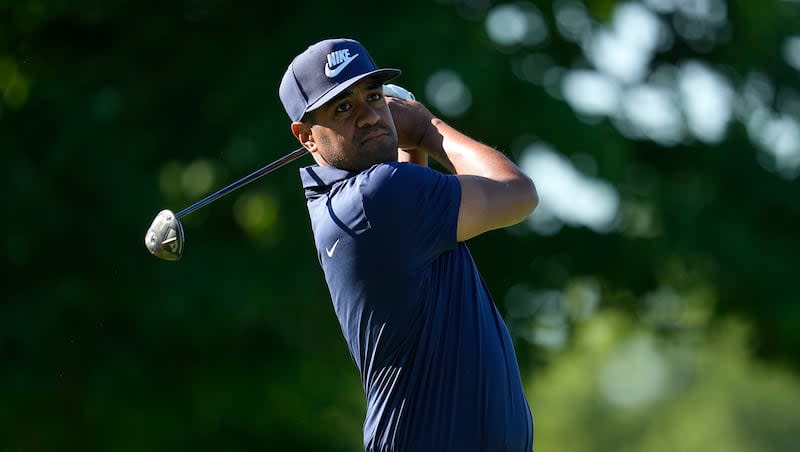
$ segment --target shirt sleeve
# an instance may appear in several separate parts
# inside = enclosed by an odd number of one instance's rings
[[[426,167],[410,163],[391,162],[377,165],[366,172],[360,188],[363,197],[364,209],[371,228],[370,234],[375,234],[377,240],[394,249],[398,255],[407,255],[421,265],[456,246],[457,225],[461,194],[460,184],[456,176],[445,174]]]

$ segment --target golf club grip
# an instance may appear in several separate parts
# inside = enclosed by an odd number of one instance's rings
[[[214,201],[239,188],[250,183],[279,168],[305,155],[308,151],[303,146],[271,163],[211,194],[178,212],[175,215],[178,219]]]

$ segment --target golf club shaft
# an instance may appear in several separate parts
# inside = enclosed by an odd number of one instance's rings
[[[273,162],[213,193],[176,213],[175,217],[180,218],[214,201],[239,188],[252,182],[277,169],[303,156],[308,152],[305,148],[301,147]]]

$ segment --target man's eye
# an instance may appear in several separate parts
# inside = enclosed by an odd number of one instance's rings
[[[369,100],[371,101],[375,101],[379,100],[382,96],[382,93],[378,92],[376,92],[369,95]]]
[[[351,106],[349,103],[342,103],[336,107],[336,112],[346,112],[350,110]]]

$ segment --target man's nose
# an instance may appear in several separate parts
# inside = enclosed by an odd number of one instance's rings
[[[357,124],[359,128],[374,126],[380,119],[380,115],[379,111],[370,104],[364,103],[359,109],[358,123]]]

